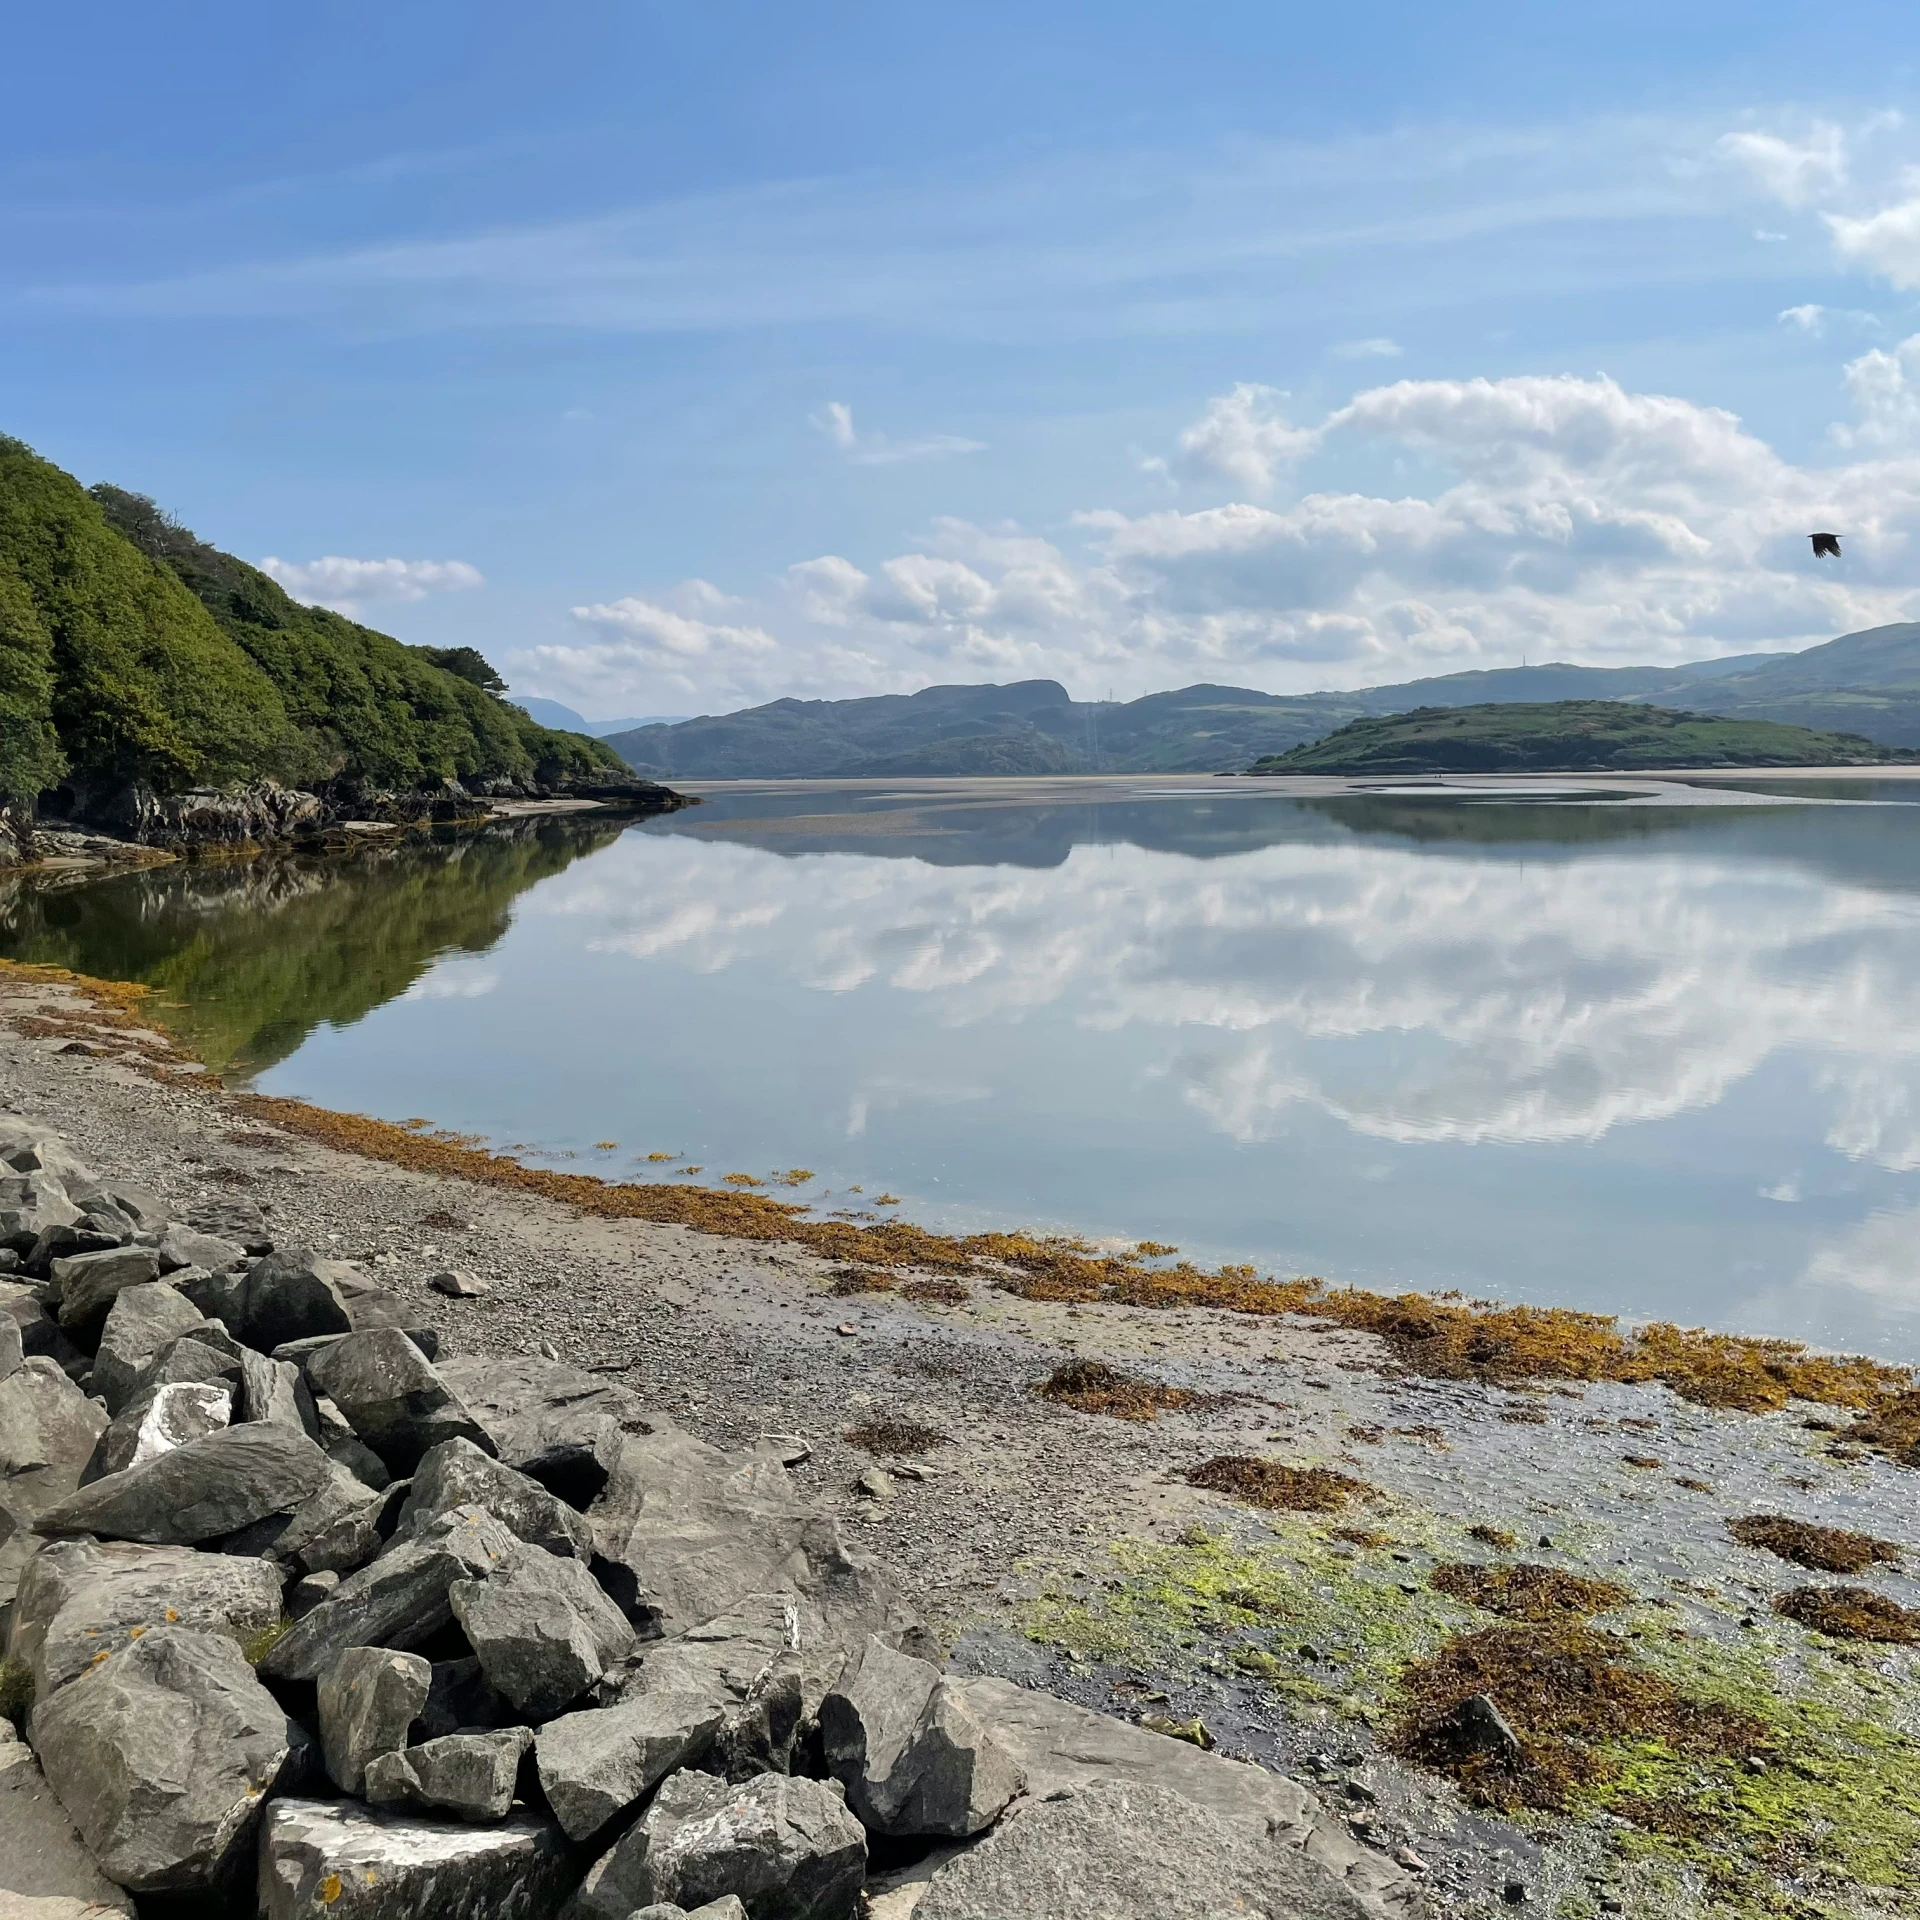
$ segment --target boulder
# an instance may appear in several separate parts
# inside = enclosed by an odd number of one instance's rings
[[[500,1459],[583,1511],[604,1488],[626,1433],[644,1435],[672,1425],[627,1388],[565,1364],[527,1356],[503,1358],[458,1355],[438,1363],[443,1376],[487,1432]]]
[[[565,1714],[541,1727],[534,1743],[540,1782],[551,1810],[571,1839],[584,1842],[649,1793],[667,1775],[701,1760],[721,1730],[722,1710],[711,1697],[662,1691],[643,1693],[614,1705]]]
[[[455,1268],[440,1271],[430,1276],[427,1283],[430,1288],[446,1297],[458,1299],[470,1299],[484,1296],[488,1290],[487,1284],[470,1270]]]
[[[20,1369],[26,1359],[20,1323],[10,1316],[0,1315],[0,1382],[5,1380]]]
[[[82,1189],[97,1184],[93,1170],[73,1153],[62,1136],[53,1127],[14,1115],[0,1116],[0,1161],[17,1173],[45,1172],[62,1179],[70,1178]]]
[[[233,1329],[245,1343],[266,1353],[286,1342],[353,1330],[340,1282],[357,1277],[344,1262],[323,1258],[306,1249],[287,1248],[266,1255],[249,1270],[238,1296],[239,1325]]]
[[[359,1436],[395,1473],[409,1473],[429,1449],[459,1436],[490,1450],[492,1442],[414,1342],[396,1329],[354,1333],[314,1355],[307,1368],[310,1384],[334,1403]]]
[[[577,1700],[611,1666],[624,1659],[635,1643],[632,1628],[580,1562],[517,1540],[483,1578],[458,1580],[448,1593],[451,1606],[491,1685],[525,1714],[537,1720],[557,1714]]]
[[[8,1721],[0,1720],[0,1879],[0,1914],[11,1920],[135,1920],[132,1897],[104,1877],[45,1779],[26,1744],[20,1741]]]
[[[591,1868],[568,1914],[568,1920],[627,1920],[635,1909],[661,1901],[694,1908],[734,1894],[754,1920],[848,1920],[855,1913],[866,1868],[866,1835],[836,1791],[815,1781],[766,1774],[737,1787],[698,1771],[682,1771],[665,1780],[643,1818]]]
[[[206,1318],[232,1329],[243,1325],[243,1305],[247,1274],[244,1265],[211,1272],[201,1266],[180,1268],[166,1275],[167,1281],[192,1302]]]
[[[316,1444],[300,1433],[276,1425],[254,1424],[221,1429],[90,1484],[43,1510],[36,1524],[43,1534],[82,1533],[160,1544],[191,1544],[231,1534],[271,1514],[290,1513],[326,1483],[336,1469]]]
[[[384,1489],[393,1483],[393,1478],[380,1458],[359,1439],[338,1409],[324,1396],[310,1394],[318,1429],[317,1438],[328,1455],[373,1489]]]
[[[765,1453],[728,1454],[676,1429],[624,1438],[610,1480],[588,1514],[594,1528],[597,1573],[642,1632],[669,1636],[729,1611],[754,1594],[789,1592],[814,1604],[833,1643],[846,1652],[871,1633],[899,1633],[913,1626],[913,1615],[873,1562],[844,1545],[836,1520],[796,1499],[783,1467]]]
[[[297,1622],[336,1591],[342,1576],[333,1570],[301,1576],[287,1589],[284,1603],[289,1617]]]
[[[202,1314],[184,1297],[161,1280],[124,1288],[111,1302],[95,1357],[92,1386],[105,1399],[109,1412],[117,1414],[135,1392],[145,1367],[168,1342],[204,1324]]]
[[[1401,1916],[1419,1909],[1418,1884],[1383,1855],[1354,1841],[1343,1821],[1323,1812],[1312,1796],[1296,1782],[1251,1764],[1228,1760],[1188,1744],[1001,1679],[979,1678],[958,1683],[958,1689],[977,1720],[1009,1748],[1027,1775],[1027,1795],[1034,1801],[1104,1781],[1159,1785],[1259,1836],[1270,1835],[1316,1862],[1375,1914]]]
[[[303,1739],[227,1635],[168,1625],[157,1628],[35,1706],[32,1735],[44,1774],[107,1876],[135,1893],[181,1892],[215,1887],[250,1844],[264,1798]]]
[[[158,1278],[158,1261],[151,1247],[125,1246],[58,1259],[52,1262],[52,1277],[60,1292],[59,1319],[63,1328],[85,1330],[100,1326],[117,1294],[128,1287],[150,1283]]]
[[[0,1383],[0,1608],[10,1601],[22,1567],[40,1543],[32,1528],[41,1512],[75,1490],[108,1423],[106,1413],[83,1393],[52,1359],[35,1355]]]
[[[451,1734],[376,1758],[366,1768],[364,1792],[370,1803],[445,1812],[465,1821],[484,1823],[501,1821],[511,1808],[519,1767],[534,1735],[526,1726]]]
[[[172,1340],[142,1369],[138,1384],[142,1390],[169,1383],[187,1382],[227,1385],[235,1398],[241,1382],[242,1362],[221,1345],[196,1333]],[[209,1322],[205,1331],[212,1332],[218,1324]]]
[[[187,1227],[173,1226],[162,1234],[154,1249],[162,1278],[180,1269],[199,1269],[210,1277],[220,1275],[238,1267],[247,1260],[247,1251],[238,1242],[199,1232]]]
[[[115,1232],[103,1230],[94,1224],[92,1216],[84,1213],[75,1224],[51,1225],[42,1230],[31,1248],[19,1257],[22,1271],[40,1278],[48,1278],[55,1260],[113,1250],[127,1244],[127,1238]]]
[[[306,1574],[327,1571],[348,1573],[370,1561],[383,1543],[377,1526],[384,1496],[368,1488],[345,1469],[329,1460],[327,1475],[315,1492],[290,1512],[269,1516],[219,1540],[218,1549],[226,1553],[257,1555]]]
[[[82,1482],[88,1485],[107,1475],[113,1475],[230,1425],[232,1395],[225,1384],[200,1382],[170,1382],[140,1391],[125,1405],[104,1434]]]
[[[258,1914],[264,1920],[407,1920],[550,1920],[565,1900],[576,1873],[565,1839],[551,1822],[522,1809],[495,1827],[399,1815],[354,1804],[288,1798],[275,1802],[268,1811],[260,1846]]]
[[[90,1215],[98,1215],[108,1208],[125,1217],[133,1229],[141,1233],[159,1236],[169,1224],[170,1212],[167,1201],[156,1192],[131,1181],[115,1178],[100,1180],[69,1173],[64,1179],[70,1197]]]
[[[411,1299],[352,1270],[338,1283],[354,1332],[390,1330],[406,1333],[430,1361],[438,1357],[439,1333],[424,1322],[417,1306]]]
[[[476,1505],[490,1512],[521,1539],[555,1554],[587,1560],[592,1553],[592,1534],[585,1519],[531,1478],[502,1463],[465,1438],[453,1438],[434,1447],[421,1459],[412,1476],[413,1485],[399,1515],[395,1539],[405,1539],[457,1505]]]
[[[313,1399],[299,1368],[292,1363],[273,1360],[244,1347],[239,1354],[241,1372],[238,1417],[247,1422],[267,1422],[296,1429],[317,1440],[320,1430]]]
[[[915,1920],[1007,1920],[1007,1915],[1046,1915],[1049,1920],[1111,1920],[1114,1915],[1153,1915],[1155,1920],[1215,1920],[1229,1914],[1253,1920],[1367,1920],[1368,1909],[1320,1867],[1280,1842],[1189,1801],[1169,1788],[1138,1781],[1105,1780],[1026,1807],[989,1836],[940,1867],[913,1911]]]
[[[195,1231],[239,1244],[248,1255],[265,1255],[271,1251],[272,1244],[262,1209],[253,1202],[238,1196],[221,1196],[203,1201],[192,1207],[187,1214],[187,1225]]]
[[[340,1650],[320,1675],[317,1690],[318,1723],[327,1773],[345,1793],[361,1794],[368,1762],[377,1756],[395,1752],[407,1745],[412,1724],[427,1700],[432,1680],[432,1664],[414,1654],[358,1645]]]
[[[1009,1748],[987,1730],[937,1668],[870,1637],[852,1657],[819,1711],[823,1750],[830,1772],[846,1786],[848,1804],[870,1831],[896,1836],[970,1837],[991,1825],[1025,1783],[1025,1774]]]
[[[27,1255],[47,1228],[76,1224],[81,1219],[81,1209],[72,1202],[58,1177],[48,1172],[36,1171],[0,1177],[0,1246]]]
[[[492,1516],[476,1509],[462,1509],[447,1517],[439,1526],[344,1578],[336,1591],[295,1624],[262,1659],[261,1672],[279,1680],[314,1680],[339,1650],[354,1646],[411,1648],[423,1644],[452,1619],[449,1591],[456,1581],[476,1576],[483,1578],[519,1543]]]
[[[240,1643],[274,1625],[281,1616],[281,1576],[262,1562],[194,1552],[187,1548],[84,1539],[48,1542],[25,1567],[16,1596],[7,1639],[7,1656],[27,1666],[39,1701],[159,1626],[175,1626],[224,1634]]]
[[[430,1697],[420,1716],[417,1730],[421,1740],[431,1740],[462,1731],[490,1730],[510,1727],[518,1722],[512,1706],[490,1686],[477,1659],[469,1657],[435,1662]]]

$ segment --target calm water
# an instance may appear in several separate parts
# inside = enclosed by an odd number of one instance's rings
[[[629,1174],[655,1149],[722,1171],[813,1168],[798,1196],[835,1209],[889,1191],[928,1224],[1020,1223],[1174,1241],[1187,1252],[1373,1284],[1444,1287],[1773,1332],[1920,1360],[1920,808],[1890,805],[1672,809],[1395,798],[1285,799],[1246,788],[1010,805],[989,797],[788,789],[724,794],[695,811],[627,830],[553,824],[323,865],[175,868],[85,886],[0,893],[0,951],[163,985],[202,1057],[269,1090],[396,1119],[416,1116]]]

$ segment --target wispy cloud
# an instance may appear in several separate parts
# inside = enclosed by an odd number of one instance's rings
[[[940,459],[987,451],[986,442],[950,435],[935,435],[897,442],[880,433],[860,433],[855,429],[851,407],[843,402],[829,401],[809,422],[854,464],[879,466]]]
[[[1335,344],[1330,351],[1338,358],[1349,360],[1362,360],[1370,358],[1393,358],[1401,356],[1404,350],[1397,342],[1387,337],[1377,336]]]
[[[294,599],[350,613],[370,601],[419,601],[433,594],[476,589],[486,584],[480,570],[466,562],[397,559],[369,560],[331,555],[302,564],[267,555],[258,562],[260,570],[276,580]]]

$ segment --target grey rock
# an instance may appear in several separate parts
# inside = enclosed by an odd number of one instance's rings
[[[214,1342],[190,1334],[169,1342],[142,1370],[138,1384],[142,1390],[170,1383],[192,1382],[227,1385],[236,1399],[243,1367],[239,1359]],[[208,1323],[209,1331],[218,1323]]]
[[[1507,1759],[1519,1758],[1522,1743],[1491,1696],[1480,1692],[1460,1702],[1446,1717],[1438,1731],[1448,1736],[1462,1753],[1488,1754]]]
[[[451,1606],[491,1685],[529,1717],[539,1720],[558,1713],[576,1701],[610,1666],[624,1659],[635,1643],[632,1628],[581,1563],[517,1540],[484,1578],[457,1581],[448,1593]]]
[[[320,1430],[313,1398],[299,1368],[290,1362],[275,1361],[244,1347],[240,1353],[241,1389],[237,1404],[240,1419],[250,1422],[266,1422],[294,1428],[317,1440]]]
[[[0,1315],[0,1381],[4,1381],[23,1365],[26,1356],[19,1322],[10,1316]]]
[[[347,1803],[288,1798],[270,1807],[261,1838],[258,1909],[260,1920],[310,1920],[322,1912],[333,1920],[552,1920],[577,1874],[566,1843],[554,1824],[522,1809],[495,1827],[400,1815]]]
[[[263,1212],[255,1203],[238,1196],[224,1196],[197,1203],[187,1213],[187,1225],[195,1231],[240,1244],[249,1255],[263,1255],[269,1252],[272,1244]]]
[[[161,1236],[154,1249],[162,1278],[179,1269],[201,1269],[209,1276],[220,1275],[241,1265],[248,1257],[245,1249],[238,1242],[224,1239],[186,1227],[172,1227]]]
[[[692,1913],[673,1902],[654,1903],[633,1913],[628,1920],[749,1920],[748,1911],[736,1896],[728,1895],[719,1900],[708,1903]]]
[[[643,1818],[589,1870],[567,1920],[625,1920],[636,1909],[658,1901],[696,1908],[730,1894],[739,1898],[753,1920],[848,1920],[855,1913],[867,1860],[866,1835],[834,1790],[812,1780],[765,1775],[737,1787],[698,1771],[682,1771],[665,1780]]]
[[[117,1414],[134,1393],[144,1370],[165,1344],[205,1323],[199,1311],[183,1296],[161,1281],[124,1288],[112,1301],[95,1356],[93,1386],[105,1399],[109,1412]]]
[[[175,1270],[166,1276],[170,1284],[187,1297],[206,1318],[234,1330],[243,1324],[245,1287],[247,1276],[244,1266],[212,1271],[195,1266]]]
[[[584,1842],[646,1795],[669,1774],[700,1761],[721,1730],[722,1710],[709,1696],[648,1691],[616,1705],[565,1714],[541,1727],[534,1744],[540,1783],[553,1812],[571,1839]]]
[[[585,1560],[592,1554],[592,1533],[585,1519],[531,1478],[502,1463],[463,1437],[442,1442],[425,1454],[414,1471],[412,1487],[399,1515],[395,1539],[405,1539],[457,1505],[477,1505],[491,1512],[518,1537],[552,1553]]]
[[[356,1277],[345,1263],[321,1257],[306,1249],[286,1248],[265,1256],[249,1270],[239,1296],[240,1324],[234,1331],[249,1345],[267,1353],[287,1342],[353,1330],[341,1284]]]
[[[452,1618],[448,1592],[455,1581],[478,1575],[484,1578],[518,1543],[492,1516],[478,1510],[459,1510],[437,1527],[390,1554],[381,1556],[343,1580],[334,1594],[293,1625],[261,1661],[261,1671],[280,1680],[315,1680],[336,1652],[348,1646],[415,1647],[426,1641]]]
[[[371,1559],[382,1543],[376,1524],[383,1498],[329,1459],[326,1474],[314,1493],[290,1511],[268,1516],[219,1540],[222,1552],[261,1556],[305,1573],[325,1571],[349,1572]]]
[[[353,1334],[314,1356],[307,1366],[312,1386],[333,1401],[357,1434],[396,1473],[409,1473],[427,1451],[446,1440],[464,1437],[490,1451],[493,1443],[413,1341],[397,1330],[389,1329]]]
[[[203,1382],[169,1382],[142,1390],[120,1410],[104,1434],[82,1482],[89,1485],[105,1476],[118,1473],[230,1425],[232,1394],[227,1384]]]
[[[297,1621],[335,1593],[341,1581],[341,1575],[331,1570],[302,1576],[288,1588],[285,1597],[285,1606],[290,1617]]]
[[[799,1500],[778,1461],[763,1453],[728,1454],[676,1429],[624,1438],[610,1480],[588,1514],[595,1533],[596,1572],[642,1631],[670,1635],[724,1613],[756,1593],[790,1592],[814,1604],[838,1647],[848,1651],[871,1633],[895,1634],[916,1624],[906,1604],[869,1559],[845,1546],[836,1520]]]
[[[515,1725],[517,1717],[511,1705],[489,1685],[478,1660],[470,1656],[461,1659],[435,1662],[429,1699],[419,1718],[418,1734],[424,1741],[458,1732],[498,1729]]]
[[[86,1396],[52,1359],[35,1355],[0,1383],[0,1608],[11,1600],[22,1568],[41,1543],[33,1528],[40,1513],[76,1489],[108,1422],[104,1410]]]
[[[68,1176],[66,1183],[70,1196],[91,1214],[108,1206],[127,1218],[136,1231],[157,1235],[165,1231],[170,1219],[168,1203],[157,1193],[134,1182],[115,1178],[90,1181],[82,1177]]]
[[[409,1297],[372,1281],[351,1268],[338,1284],[355,1332],[398,1331],[407,1334],[430,1361],[438,1357],[439,1332],[424,1322],[417,1304]]]
[[[853,1656],[819,1711],[823,1748],[829,1770],[846,1786],[848,1804],[869,1830],[895,1836],[969,1837],[990,1827],[1025,1783],[1024,1772],[1008,1746],[988,1730],[936,1668],[870,1637]]]
[[[1323,1813],[1310,1793],[1293,1781],[1250,1764],[1239,1763],[1045,1694],[1000,1679],[982,1678],[961,1682],[958,1689],[974,1714],[1013,1753],[1027,1775],[1027,1792],[1032,1801],[1106,1780],[1162,1786],[1240,1826],[1256,1838],[1269,1834],[1324,1867],[1375,1915],[1404,1915],[1419,1909],[1419,1885],[1383,1855],[1356,1842],[1341,1821]]]
[[[225,1428],[99,1480],[45,1509],[36,1523],[42,1533],[87,1533],[159,1544],[191,1544],[231,1534],[269,1515],[292,1512],[323,1485],[335,1470],[320,1448],[302,1434],[277,1426],[259,1424]]]
[[[104,1877],[42,1774],[28,1747],[15,1736],[9,1723],[0,1720],[0,1836],[0,1914],[11,1920],[134,1920],[132,1897]]]
[[[186,1548],[88,1540],[49,1541],[25,1567],[14,1603],[7,1640],[8,1656],[29,1668],[38,1701],[162,1625],[221,1632],[240,1642],[276,1624],[281,1614],[281,1582],[277,1571],[263,1563],[194,1552]]]
[[[101,1867],[114,1881],[138,1894],[211,1888],[221,1880],[250,1843],[264,1797],[275,1785],[301,1737],[228,1636],[163,1625],[35,1706],[33,1739],[44,1773]]]
[[[360,1440],[339,1410],[324,1395],[310,1394],[318,1429],[317,1437],[329,1457],[352,1472],[372,1489],[383,1489],[392,1484],[393,1477],[378,1456]]]
[[[986,1838],[938,1869],[914,1911],[915,1920],[1007,1920],[1008,1915],[1046,1915],[1049,1920],[1112,1920],[1115,1915],[1153,1915],[1155,1920],[1218,1920],[1229,1913],[1253,1920],[1367,1920],[1368,1908],[1325,1870],[1284,1845],[1159,1785],[1108,1779],[1073,1790],[1066,1796],[1029,1805]]]
[[[0,1179],[0,1246],[27,1255],[47,1228],[77,1224],[82,1210],[72,1202],[58,1177],[48,1172],[37,1170]]]
[[[379,1755],[395,1752],[408,1744],[410,1727],[429,1697],[432,1675],[431,1664],[416,1654],[358,1645],[340,1650],[320,1675],[317,1689],[318,1724],[327,1773],[346,1793],[361,1794],[368,1761]]]
[[[428,1811],[444,1811],[463,1821],[494,1822],[503,1819],[511,1807],[519,1766],[534,1736],[526,1726],[491,1731],[452,1734],[379,1757],[367,1766],[364,1795],[373,1805],[394,1805]]]
[[[667,1430],[672,1424],[627,1388],[559,1362],[523,1356],[504,1358],[455,1356],[439,1363],[442,1374],[488,1433],[500,1458],[583,1511],[604,1488],[625,1435]]]
[[[427,1284],[435,1291],[449,1298],[466,1299],[484,1296],[488,1291],[487,1284],[471,1271],[456,1268],[440,1271],[429,1277]]]
[[[59,1321],[67,1329],[87,1329],[98,1325],[104,1318],[116,1295],[127,1287],[146,1284],[158,1278],[158,1261],[152,1249],[131,1245],[54,1260],[51,1275],[60,1292]]]
[[[98,1183],[92,1169],[75,1155],[61,1134],[52,1126],[15,1115],[0,1116],[0,1162],[21,1175],[41,1170],[61,1179],[71,1179],[79,1188],[90,1188]]]

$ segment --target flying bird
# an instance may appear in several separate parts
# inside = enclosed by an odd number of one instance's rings
[[[1832,533],[1817,532],[1809,535],[1814,557],[1841,557],[1840,536]]]

